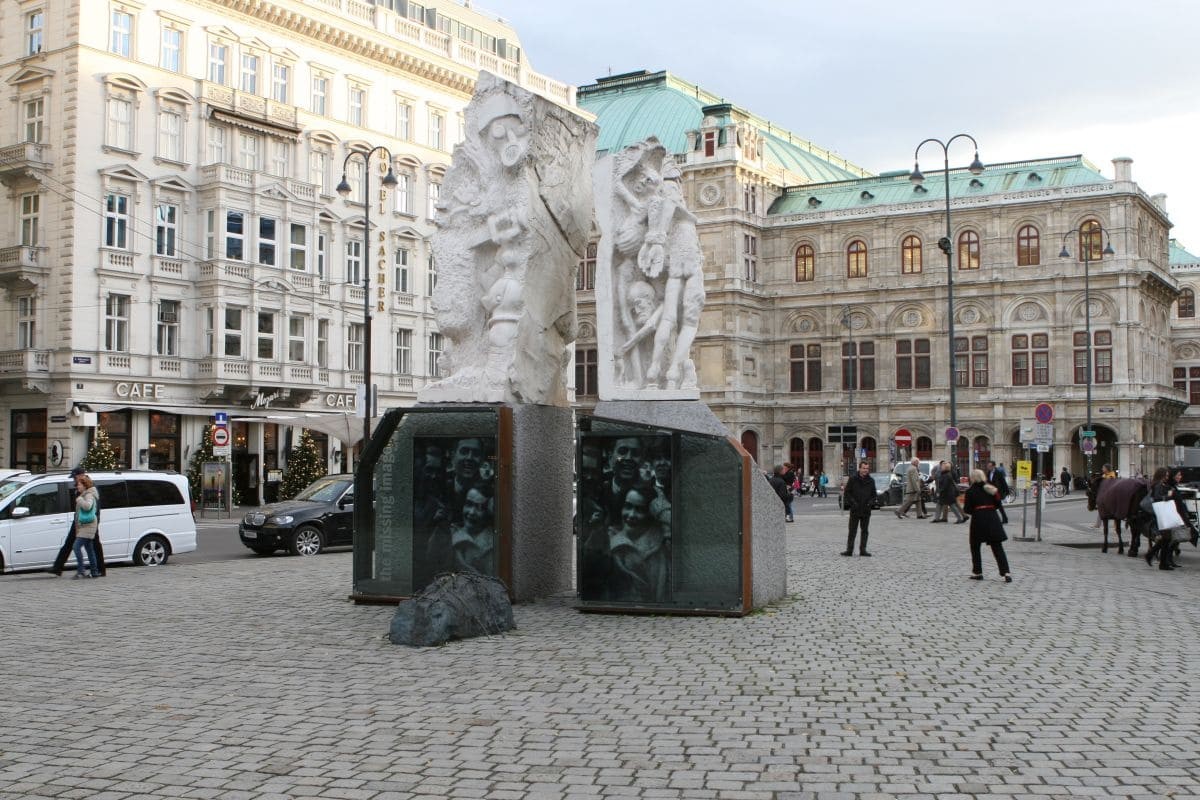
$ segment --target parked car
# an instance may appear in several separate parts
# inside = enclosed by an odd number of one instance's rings
[[[272,504],[246,514],[239,526],[239,536],[243,544],[259,555],[267,555],[284,548],[293,555],[308,556],[318,555],[326,547],[352,545],[353,474],[323,475],[290,500]]]
[[[891,502],[892,486],[892,473],[874,472],[869,474],[875,484],[876,490],[876,496],[873,504],[873,508],[877,509],[887,505]],[[839,508],[842,508],[842,500],[846,483],[846,478],[841,481],[841,491],[838,496],[838,502]]]
[[[185,476],[174,473],[141,471],[89,472],[100,493],[100,536],[106,564],[130,562],[136,565],[152,566],[165,564],[172,554],[192,552],[196,549],[196,526],[190,505],[188,484]],[[0,483],[0,568],[5,572],[50,568],[53,564],[70,528],[74,511],[74,481],[68,473],[16,475]]]

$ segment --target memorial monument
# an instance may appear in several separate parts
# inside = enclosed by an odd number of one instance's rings
[[[438,204],[432,253],[439,281],[433,297],[438,327],[448,344],[438,363],[441,377],[418,392],[418,407],[385,413],[364,454],[358,480],[375,480],[376,507],[355,510],[355,598],[364,601],[393,601],[422,590],[440,571],[475,572],[500,578],[515,601],[570,590],[573,417],[568,402],[566,374],[577,329],[574,289],[577,266],[586,248],[592,214],[591,172],[597,128],[583,117],[489,73],[481,73],[465,115],[466,137],[455,149]]]
[[[577,440],[577,582],[581,609],[592,611],[645,611],[739,615],[786,596],[783,507],[753,460],[700,399],[698,377],[690,350],[699,330],[705,297],[702,254],[694,215],[687,207],[681,173],[673,157],[653,136],[596,162],[593,171],[596,218],[601,237],[597,250],[596,291],[599,401],[593,414],[579,417]]]

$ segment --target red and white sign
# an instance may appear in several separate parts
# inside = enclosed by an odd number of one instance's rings
[[[230,443],[230,435],[228,429],[224,427],[214,427],[212,434],[212,442],[215,447],[227,447]]]
[[[902,428],[896,431],[894,435],[894,440],[897,446],[902,447],[909,447],[912,443],[912,435],[910,431]]]

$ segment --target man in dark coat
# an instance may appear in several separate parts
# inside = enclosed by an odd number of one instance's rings
[[[1071,486],[1071,475],[1066,466],[1063,466],[1060,476],[1060,482],[1064,489],[1064,494],[1069,494]]]
[[[784,506],[785,516],[785,522],[793,522],[792,501],[792,491],[786,479],[786,467],[783,465],[779,465],[774,468],[773,474],[768,478],[769,483],[780,498]]]
[[[987,482],[996,487],[998,491],[1001,502],[997,508],[1003,523],[1006,524],[1009,522],[1003,503],[1007,501],[1010,490],[1003,468],[998,466],[995,461],[989,461],[987,477]]]
[[[852,557],[857,530],[861,529],[861,537],[859,545],[859,555],[866,557],[872,555],[866,550],[868,540],[870,516],[877,494],[874,480],[870,477],[870,464],[866,460],[859,463],[857,473],[849,479],[843,491],[842,498],[843,507],[849,511],[849,525],[846,549],[840,555]]]

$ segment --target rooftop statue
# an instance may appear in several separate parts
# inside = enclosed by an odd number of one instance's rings
[[[437,279],[433,300],[439,329],[449,342],[438,364],[443,378],[420,390],[420,402],[511,402],[566,406],[566,374],[577,329],[574,289],[577,266],[585,251],[590,224],[592,195],[589,167],[594,150],[597,127],[575,114],[489,73],[481,73],[472,100],[465,111],[466,137],[455,149],[442,189],[432,246]]]
[[[603,235],[598,252],[597,307],[601,356],[600,389],[601,399],[668,398],[698,398],[697,375],[689,350],[696,335],[705,298],[701,254],[695,216],[687,209],[683,197],[681,172],[671,156],[653,136],[599,162],[595,170],[597,219]]]

